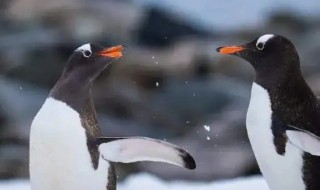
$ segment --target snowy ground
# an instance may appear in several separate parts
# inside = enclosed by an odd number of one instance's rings
[[[191,182],[180,181],[172,182],[165,182],[151,175],[147,174],[139,174],[141,175],[136,175],[129,178],[124,182],[119,185],[118,190],[134,190],[141,189],[164,190],[196,190],[194,189],[201,190],[269,190],[265,181],[260,177],[241,178],[237,179],[209,183]],[[30,186],[29,181],[25,180],[14,180],[12,181],[0,181],[0,190],[30,190]]]

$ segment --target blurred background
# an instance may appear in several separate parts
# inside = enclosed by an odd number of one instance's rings
[[[220,45],[244,43],[266,33],[275,33],[284,35],[292,40],[300,53],[304,75],[309,83],[316,92],[320,91],[320,60],[317,56],[320,52],[320,4],[318,0],[299,1],[253,0],[235,0],[223,1],[200,0],[0,0],[0,179],[28,178],[28,140],[31,121],[43,103],[51,87],[55,84],[70,54],[79,46],[85,43],[92,42],[106,46],[123,44],[127,46],[124,57],[107,69],[96,81],[93,90],[94,99],[103,133],[107,136],[129,136],[134,135],[145,136],[167,140],[185,148],[195,157],[198,167],[194,172],[165,164],[147,163],[116,166],[121,179],[145,170],[165,180],[182,179],[196,181],[212,181],[218,179],[252,175],[259,173],[245,130],[245,117],[250,95],[250,88],[254,75],[253,71],[249,64],[236,57],[218,55],[215,50]]]

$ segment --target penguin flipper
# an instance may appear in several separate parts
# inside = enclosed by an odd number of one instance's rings
[[[289,142],[300,149],[315,156],[320,156],[320,137],[319,137],[312,133],[308,131],[297,128],[293,126],[288,126],[293,129],[290,129],[286,131],[286,132]]]
[[[99,150],[105,160],[113,162],[129,163],[142,161],[146,161],[163,162],[172,164],[176,165],[190,169],[196,169],[196,164],[192,156],[185,150],[177,146],[167,142],[155,139],[148,138],[144,137],[100,137],[96,139],[96,141],[99,147]]]

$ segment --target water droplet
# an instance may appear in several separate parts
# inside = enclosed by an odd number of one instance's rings
[[[158,87],[159,86],[159,82],[156,82],[156,86]]]
[[[208,142],[210,139],[210,137],[208,135],[207,138]]]

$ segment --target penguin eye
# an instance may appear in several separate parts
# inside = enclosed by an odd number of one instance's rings
[[[259,42],[261,43],[257,43],[256,46],[258,50],[263,50],[264,49],[264,45],[266,44]]]
[[[83,56],[88,58],[89,57],[92,55],[92,52],[87,50],[83,50],[85,51],[82,51]]]

